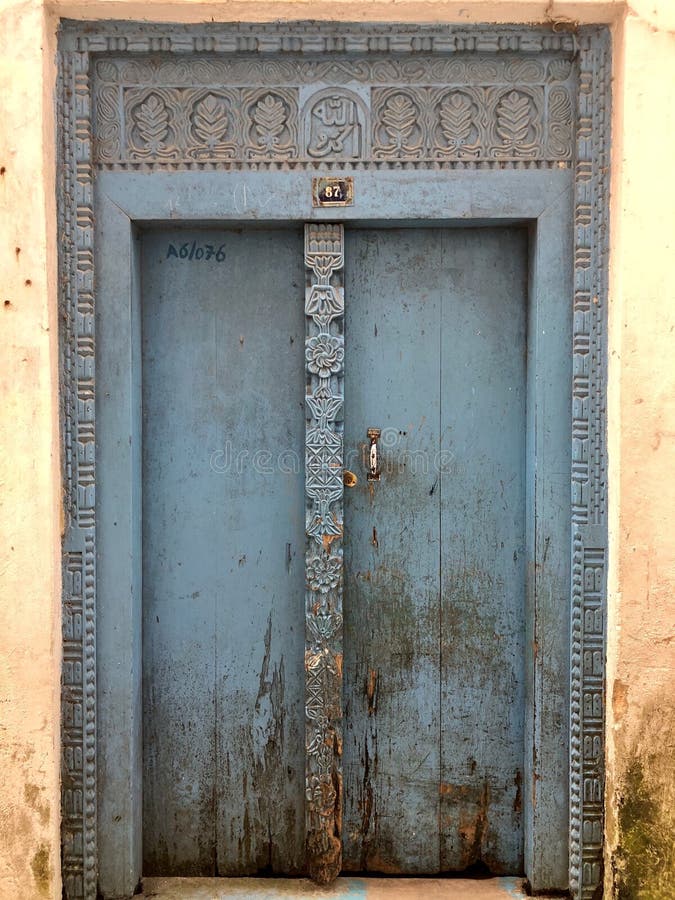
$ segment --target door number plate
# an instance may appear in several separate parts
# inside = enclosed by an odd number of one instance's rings
[[[333,207],[353,205],[353,178],[318,177],[312,179],[312,198],[314,207]]]

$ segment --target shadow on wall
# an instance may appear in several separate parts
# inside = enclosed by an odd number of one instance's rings
[[[675,712],[672,701],[675,692],[663,698],[663,703],[651,707],[645,713],[636,744],[626,758],[624,774],[618,786],[619,843],[613,859],[615,897],[619,900],[672,900],[675,896]]]

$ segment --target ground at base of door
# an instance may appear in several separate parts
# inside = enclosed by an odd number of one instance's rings
[[[143,878],[144,891],[140,900],[278,900],[362,900],[510,900],[518,900],[527,896],[523,887],[523,879],[515,877],[479,879],[449,878],[372,878],[347,877],[338,879],[331,887],[320,888],[307,879],[249,878]]]

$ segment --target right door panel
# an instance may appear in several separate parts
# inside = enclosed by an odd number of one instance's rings
[[[345,706],[344,761],[345,794],[344,869],[392,873],[428,873],[486,868],[495,874],[523,872],[522,783],[524,740],[526,325],[527,321],[527,231],[518,229],[353,229],[346,236],[346,290],[345,465],[360,474],[358,485],[345,494]],[[380,480],[368,482],[364,463],[368,428],[379,428]]]

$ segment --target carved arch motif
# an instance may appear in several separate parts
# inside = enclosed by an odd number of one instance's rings
[[[361,97],[344,87],[324,89],[312,95],[305,105],[302,115],[304,130],[304,149],[306,157],[320,161],[330,159],[349,161],[357,161],[369,157],[368,138],[368,111]]]

